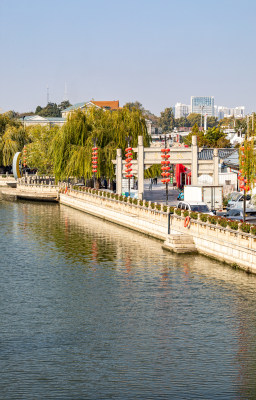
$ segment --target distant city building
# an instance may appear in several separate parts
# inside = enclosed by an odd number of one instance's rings
[[[203,97],[191,96],[191,113],[203,114],[203,115],[207,114],[209,116],[213,116],[215,115],[214,104],[214,97]]]
[[[244,118],[245,116],[245,107],[243,106],[236,107],[234,108],[230,108],[222,106],[218,106],[218,111],[216,117],[217,115],[218,119],[234,117],[237,118]]]
[[[174,109],[175,110],[174,112],[175,118],[187,117],[189,115],[190,111],[190,106],[185,104],[180,103],[176,103]]]

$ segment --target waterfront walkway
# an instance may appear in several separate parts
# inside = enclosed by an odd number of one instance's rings
[[[149,180],[145,180],[144,183],[144,198],[145,200],[155,202],[161,204],[166,204],[166,187],[161,182],[156,185],[152,185],[152,190],[150,187]],[[168,191],[168,205],[171,206],[176,206],[178,202],[177,198],[179,191],[178,189],[173,189],[175,188],[170,187]]]

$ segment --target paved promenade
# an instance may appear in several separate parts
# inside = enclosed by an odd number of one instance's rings
[[[152,189],[150,189],[150,187],[149,180],[145,180],[144,183],[144,199],[149,201],[166,204],[166,188],[158,179],[158,184],[156,185],[152,185]],[[169,187],[168,194],[168,205],[174,206],[178,204],[177,198],[179,191],[176,189],[171,188],[173,187]]]

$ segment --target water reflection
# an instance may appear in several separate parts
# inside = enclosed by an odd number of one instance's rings
[[[177,256],[161,250],[161,243],[131,231],[63,206],[43,204],[1,202],[0,207],[1,239],[0,324],[1,354],[1,397],[8,399],[24,398],[85,399],[113,398],[118,399],[170,399],[219,399],[256,398],[254,378],[256,349],[255,277],[232,269],[225,265],[200,256]]]

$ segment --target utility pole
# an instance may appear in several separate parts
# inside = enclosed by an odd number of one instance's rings
[[[208,133],[207,132],[207,116],[209,115],[205,114],[204,117],[204,134]]]
[[[202,118],[204,106],[202,104],[201,109],[201,120],[200,127],[202,131]]]

